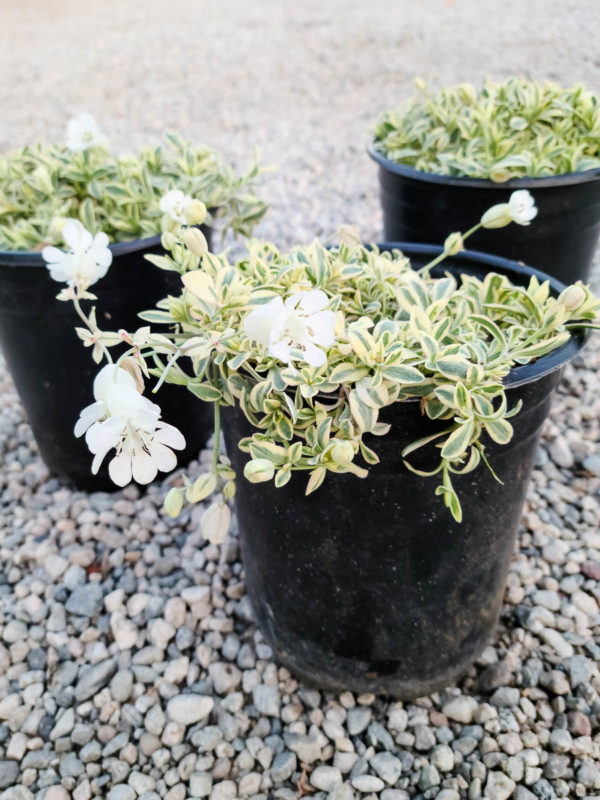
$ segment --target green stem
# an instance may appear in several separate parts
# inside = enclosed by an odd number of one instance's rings
[[[173,364],[181,354],[181,347],[179,347],[171,357],[168,362],[156,386],[152,390],[153,394],[158,391],[165,380],[168,373],[170,369]]]
[[[78,297],[74,297],[73,302],[76,312],[90,332],[95,336],[101,332],[97,326],[93,328],[88,318],[81,308]],[[101,348],[109,364],[114,362],[107,348],[101,341],[97,340],[97,343]]]
[[[215,475],[217,474],[218,461],[219,455],[221,430],[220,407],[219,403],[217,400],[214,404],[214,436],[212,468]]]
[[[418,270],[418,274],[429,270],[448,257],[448,253],[444,251],[434,259]],[[480,228],[482,227],[481,222],[479,222],[462,235],[463,242],[473,234]]]

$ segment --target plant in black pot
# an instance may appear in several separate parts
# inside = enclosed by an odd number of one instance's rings
[[[252,241],[246,257],[232,265],[225,255],[195,254],[175,239],[163,265],[182,274],[182,293],[165,299],[145,319],[172,322],[169,334],[154,334],[147,328],[127,334],[134,346],[116,361],[111,354],[115,333],[99,330],[93,318],[85,323],[108,361],[94,383],[95,403],[83,411],[75,433],[86,438],[96,466],[108,456],[112,476],[121,484],[154,472],[181,443],[178,432],[161,428],[157,409],[139,394],[144,377],[180,384],[199,399],[213,403],[215,436],[212,469],[169,490],[164,505],[175,516],[185,502],[208,502],[200,521],[205,538],[218,544],[226,536],[230,521],[229,500],[235,498],[248,591],[260,626],[281,662],[317,686],[417,696],[447,685],[459,676],[489,641],[498,615],[510,558],[540,430],[563,365],[579,350],[600,306],[582,283],[566,287],[540,272],[500,258],[462,250],[467,233],[448,236],[443,247],[409,245],[404,253],[394,246],[367,247],[352,239],[329,250],[317,242],[283,254],[271,243]],[[487,211],[481,223],[509,224],[512,206],[506,204]],[[519,197],[519,213],[534,214],[531,198]],[[229,457],[219,452],[222,434]]]
[[[439,243],[448,230],[462,230],[490,205],[505,201],[513,190],[534,190],[539,212],[535,230],[526,232],[516,227],[509,231],[479,233],[473,240],[474,248],[520,260],[568,283],[588,278],[600,231],[600,98],[578,85],[565,89],[549,82],[540,83],[512,77],[503,83],[488,81],[478,90],[467,84],[430,93],[420,81],[421,96],[408,101],[399,111],[386,111],[379,117],[369,152],[378,164],[385,240]]]
[[[160,266],[161,232],[177,230],[182,224],[197,225],[210,241],[215,222],[242,235],[248,235],[266,210],[266,204],[253,193],[260,170],[256,162],[245,175],[237,175],[220,154],[208,148],[189,144],[174,134],[167,134],[165,145],[144,148],[136,155],[115,156],[89,113],[69,121],[66,145],[31,145],[0,157],[0,344],[44,460],[51,471],[66,476],[82,489],[107,489],[113,486],[105,470],[95,477],[90,474],[86,448],[69,435],[85,397],[85,383],[71,380],[74,373],[92,378],[93,368],[73,333],[71,312],[55,303],[56,285],[51,277],[67,280],[72,266],[64,265],[49,273],[41,251],[46,247],[66,247],[81,254],[83,243],[74,223],[86,231],[90,247],[93,236],[102,232],[105,266],[110,258],[113,267],[96,287],[104,323],[130,330],[138,326],[137,312],[154,305],[164,295],[179,291],[179,280],[169,271],[153,268],[143,256],[154,253]],[[183,458],[192,458],[205,441],[208,431],[206,415],[197,405],[191,410],[178,394],[167,393],[163,399],[164,415],[177,425],[185,421],[188,444]],[[95,270],[95,261],[89,256],[90,269]],[[194,236],[192,227],[186,235]]]

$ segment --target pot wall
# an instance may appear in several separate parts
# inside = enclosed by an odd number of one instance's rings
[[[501,184],[486,180],[451,178],[423,173],[393,163],[371,151],[379,166],[380,195],[384,220],[384,238],[388,241],[406,241],[442,245],[449,232],[469,230],[490,206],[508,201],[512,191],[526,188],[532,193],[539,213],[529,226],[510,225],[504,228],[478,230],[468,241],[468,247],[523,262],[547,273],[567,284],[580,280],[587,281],[600,234],[600,170],[593,174],[575,173],[562,178],[518,179]]]
[[[93,362],[90,349],[84,348],[75,331],[76,325],[81,324],[71,304],[55,300],[62,285],[51,279],[39,253],[0,253],[0,345],[35,437],[42,458],[51,472],[69,479],[78,488],[92,491],[117,489],[108,476],[109,453],[98,475],[91,475],[92,457],[83,438],[75,439],[73,428],[81,410],[93,401],[92,382],[100,367]],[[179,274],[156,268],[143,257],[149,253],[161,253],[160,236],[136,242],[113,245],[113,262],[106,276],[92,287],[100,327],[109,330],[127,329],[134,330],[144,324],[137,315],[140,311],[153,308],[158,300],[170,293],[180,294],[181,280]],[[212,429],[212,410],[180,386],[164,384],[156,399],[162,410],[162,419],[181,429],[186,439],[186,450],[176,452],[180,466],[197,456]]]
[[[452,684],[487,645],[499,615],[512,550],[540,434],[567,352],[547,362],[540,358],[532,375],[532,364],[514,371],[521,383],[508,391],[509,408],[522,398],[524,409],[512,420],[516,435],[507,447],[486,442],[489,459],[503,483],[497,483],[483,464],[470,475],[452,477],[463,505],[464,522],[457,524],[434,491],[437,478],[422,478],[407,470],[400,455],[405,445],[448,424],[422,417],[418,402],[403,402],[383,410],[381,418],[392,423],[391,433],[368,441],[382,459],[364,481],[351,475],[329,475],[317,491],[305,498],[306,473],[294,473],[288,485],[278,490],[271,484],[251,484],[239,477],[236,504],[247,588],[260,627],[279,661],[311,684],[328,689],[386,693],[405,699],[424,695]],[[237,449],[238,440],[252,431],[239,409],[224,409],[226,449],[239,476],[248,457]],[[423,470],[437,465],[430,449],[412,454],[412,463]],[[477,259],[454,259],[462,271],[476,272],[483,269]]]

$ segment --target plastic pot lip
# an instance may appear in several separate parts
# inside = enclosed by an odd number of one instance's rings
[[[572,172],[549,176],[512,178],[503,182],[495,182],[486,178],[475,178],[463,176],[450,176],[418,170],[413,167],[392,161],[374,148],[374,141],[367,146],[368,155],[387,171],[412,180],[435,184],[443,184],[449,186],[485,189],[537,189],[589,183],[600,180],[600,167],[579,172]]]
[[[0,251],[0,266],[5,267],[46,267],[46,263],[43,258],[41,251]],[[159,245],[161,241],[161,234],[150,237],[109,244],[109,247],[114,257],[125,255],[142,250],[149,249]]]
[[[571,332],[569,340],[558,348],[530,363],[512,368],[503,381],[506,388],[515,388],[539,379],[561,368],[577,354],[589,337],[589,330],[579,329]],[[534,275],[540,282],[549,281],[552,292],[557,295],[566,288],[562,282],[540,270],[512,260],[474,250],[465,250],[454,256],[449,256],[447,261],[450,265],[454,259],[486,265],[511,278],[515,273],[527,280]],[[381,242],[376,245],[381,250],[401,250],[406,256],[421,255],[429,256],[433,259],[443,251],[443,246],[408,242]]]

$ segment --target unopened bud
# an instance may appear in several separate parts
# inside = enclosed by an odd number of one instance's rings
[[[586,301],[586,292],[580,284],[575,284],[566,288],[561,295],[559,299],[562,303],[567,311],[571,312],[576,310]]]
[[[200,225],[205,221],[207,214],[207,210],[205,204],[201,201],[197,199],[193,199],[185,208],[184,213],[185,218],[188,225]]]
[[[172,232],[168,231],[164,231],[161,236],[161,243],[163,248],[168,251],[172,251],[175,246],[177,242],[177,238]]]
[[[333,461],[337,466],[344,467],[350,464],[354,456],[354,449],[352,443],[346,440],[340,440],[335,442],[335,443],[331,449],[330,454]]]
[[[244,475],[249,482],[256,483],[265,482],[270,480],[274,477],[275,468],[273,464],[270,460],[262,458],[249,460],[245,466],[244,471]]]
[[[498,166],[493,166],[490,170],[489,176],[492,181],[498,183],[502,183],[510,179],[512,176],[510,171],[504,167]]]
[[[504,227],[512,222],[512,218],[508,202],[492,206],[484,213],[481,219],[481,226],[488,229],[492,229]]]
[[[174,518],[178,516],[183,506],[183,494],[179,488],[174,487],[169,490],[165,498],[163,506],[164,509],[168,515]]]
[[[444,252],[448,255],[455,255],[464,250],[464,241],[461,233],[457,232],[453,232],[447,237],[444,243]]]
[[[180,223],[175,220],[168,214],[163,214],[161,221],[161,229],[164,235],[165,232],[171,232],[175,231],[180,227]]]
[[[208,251],[208,244],[205,236],[199,228],[191,227],[185,229],[183,233],[183,240],[188,250],[198,257],[203,257]]]
[[[135,382],[135,388],[141,395],[144,390],[144,383],[141,369],[137,361],[129,355],[121,361],[121,368],[132,376]]]

